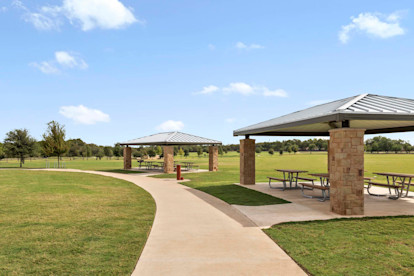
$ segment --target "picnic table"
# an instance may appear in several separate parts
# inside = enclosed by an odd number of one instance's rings
[[[282,189],[283,191],[286,189],[300,189],[300,187],[298,187],[298,182],[299,174],[301,173],[305,173],[308,171],[300,170],[278,169],[276,169],[276,171],[284,173],[283,174],[283,178],[269,177],[268,176],[269,182],[269,187],[271,188],[278,189]],[[280,181],[283,183],[283,187],[273,187],[271,184],[271,180],[275,180]],[[289,183],[289,188],[285,187],[288,186],[285,184]],[[295,184],[293,188],[292,186],[293,182]]]
[[[414,175],[410,174],[398,173],[392,173],[386,172],[382,173],[373,173],[379,176],[385,176],[387,180],[387,184],[375,182],[369,179],[367,191],[370,195],[381,196],[386,196],[386,194],[374,194],[369,191],[372,186],[377,186],[384,187],[389,189],[389,193],[392,194],[391,190],[394,190],[395,195],[390,195],[389,198],[392,199],[397,199],[401,197],[409,197],[408,194]],[[404,192],[405,189],[405,194]]]
[[[194,164],[194,162],[182,162],[187,170],[190,170]]]

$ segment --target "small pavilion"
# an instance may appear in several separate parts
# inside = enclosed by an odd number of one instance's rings
[[[330,183],[330,206],[332,212],[343,215],[364,215],[364,135],[386,133],[414,131],[414,100],[369,94],[363,94],[316,106],[246,127],[234,131],[234,136],[245,136],[245,139],[240,140],[240,183],[246,185],[255,185],[255,140],[249,137],[253,136],[330,136],[328,151],[328,168]]]
[[[178,132],[164,132],[128,141],[120,144],[120,145],[125,146],[124,151],[124,169],[126,170],[131,169],[132,164],[132,160],[131,156],[132,150],[130,146],[163,146],[164,166],[164,173],[174,173],[174,146],[197,145],[209,145],[209,171],[218,171],[218,145],[222,145],[222,142],[189,134]]]

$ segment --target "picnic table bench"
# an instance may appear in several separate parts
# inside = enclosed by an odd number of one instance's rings
[[[373,173],[380,176],[385,176],[387,180],[387,183],[374,182],[372,179],[367,179],[366,182],[368,184],[367,191],[370,195],[375,196],[385,196],[389,195],[389,199],[397,200],[401,197],[408,197],[408,193],[411,185],[411,182],[414,177],[414,175],[398,173]],[[390,194],[375,194],[369,190],[374,186],[376,186],[388,188]],[[394,195],[392,194],[392,190],[394,191]],[[405,194],[403,193],[406,189]]]
[[[298,170],[297,170],[277,169],[275,170],[283,173],[283,178],[273,177],[267,177],[269,180],[269,187],[273,189],[280,189],[283,191],[287,189],[300,189],[300,187],[298,187],[298,179],[299,173],[304,173],[308,171]],[[283,187],[273,187],[271,184],[272,179],[283,183]],[[287,187],[287,183],[289,183],[289,188]],[[295,183],[294,187],[292,187],[293,182],[294,183]]]

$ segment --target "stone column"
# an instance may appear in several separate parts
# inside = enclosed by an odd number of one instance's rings
[[[332,212],[342,215],[364,215],[364,135],[365,129],[341,128],[330,130],[329,156],[330,190],[330,207]]]
[[[244,139],[240,140],[240,184],[245,185],[254,185],[255,183],[255,140],[253,139]]]
[[[328,160],[327,164],[328,166],[327,170],[329,174],[330,168],[330,140],[326,141],[328,142],[327,151],[327,156]]]
[[[218,171],[218,147],[216,146],[210,146],[209,149],[209,171]]]
[[[165,146],[163,147],[164,165],[164,173],[173,173],[174,171],[174,147],[172,146]]]
[[[124,170],[128,170],[131,169],[132,164],[131,155],[132,149],[129,147],[124,147],[123,153],[124,165]]]

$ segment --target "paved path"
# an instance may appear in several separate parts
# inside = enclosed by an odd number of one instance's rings
[[[291,275],[306,275],[296,263],[250,220],[236,209],[216,198],[194,189],[178,184],[176,180],[150,178],[140,174],[123,174],[100,172],[94,171],[90,173],[114,177],[132,182],[146,190],[152,195],[155,200],[157,208],[155,219],[149,238],[136,267],[132,275]]]

